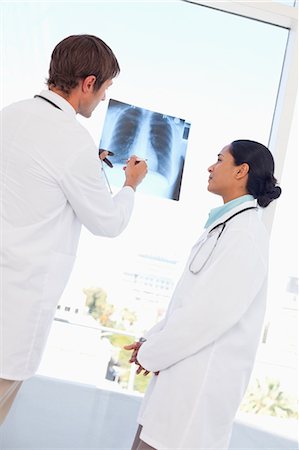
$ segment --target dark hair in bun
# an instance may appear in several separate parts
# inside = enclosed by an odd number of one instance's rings
[[[278,182],[274,176],[274,159],[269,149],[263,145],[257,142],[249,140],[236,140],[231,143],[230,147],[230,151],[234,159],[236,165],[240,165],[244,163],[248,163],[249,169],[247,187],[248,193],[257,199],[258,206],[267,207],[273,200],[278,198],[281,194],[281,188],[275,184]]]

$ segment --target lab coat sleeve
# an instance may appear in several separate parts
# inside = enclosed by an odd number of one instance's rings
[[[165,323],[165,319],[162,319],[162,320],[158,322],[144,334],[144,338],[147,339],[152,335],[156,333],[162,329]]]
[[[266,277],[267,271],[267,265],[263,258],[252,237],[243,231],[226,233],[226,241],[229,245],[222,246],[221,250],[206,270],[199,275],[192,275],[187,271],[180,282],[181,295],[192,295],[191,301],[185,301],[182,306],[174,310],[167,319],[164,328],[149,336],[147,340],[141,347],[138,354],[138,362],[146,369],[154,372],[163,370],[196,353],[219,338],[223,334],[236,324],[244,314],[261,288]]]
[[[88,148],[85,152],[83,151],[70,160],[67,164],[60,182],[61,187],[64,192],[66,197],[81,223],[94,234],[103,236],[112,237],[119,235],[127,225],[133,210],[134,200],[134,190],[130,187],[123,187],[116,195],[112,196],[108,190],[102,171],[101,162],[96,158],[94,150],[91,152]]]

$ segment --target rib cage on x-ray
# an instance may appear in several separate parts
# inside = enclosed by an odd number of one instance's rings
[[[179,118],[163,114],[125,103],[110,99],[103,129],[100,147],[112,151],[115,155],[110,158],[114,166],[107,174],[113,186],[121,186],[123,181],[123,173],[122,168],[130,156],[134,154],[147,160],[148,168],[148,174],[138,188],[138,191],[178,200],[179,198],[190,124]]]
[[[119,117],[116,123],[111,141],[110,148],[114,148],[121,149],[121,153],[118,153],[114,159],[114,163],[123,162],[122,159],[128,159],[131,153],[131,149],[137,136],[141,126],[142,109],[138,108],[127,108]]]
[[[167,178],[171,172],[171,153],[173,136],[172,135],[172,129],[168,118],[158,113],[153,112],[151,116],[150,121],[150,141],[155,152],[156,152],[158,161],[158,172]]]
[[[144,156],[151,158],[153,151],[157,160],[157,171],[162,175],[169,179],[171,172],[171,153],[173,137],[172,136],[172,128],[168,117],[155,112],[144,112],[141,108],[131,107],[123,111],[118,118],[113,133],[111,141],[110,148],[116,148],[121,149],[121,153],[113,159],[117,163],[126,159],[132,154],[132,150],[135,142],[138,138],[139,134],[144,126],[148,127],[148,138],[149,144],[147,148],[148,154]]]

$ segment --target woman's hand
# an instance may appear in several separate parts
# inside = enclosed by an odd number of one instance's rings
[[[124,349],[127,350],[133,350],[133,352],[129,361],[131,363],[136,363],[134,364],[138,365],[138,369],[136,371],[137,374],[143,373],[141,372],[144,371],[143,375],[146,376],[151,372],[147,370],[140,365],[137,358],[139,349],[143,343],[144,342],[136,341],[135,342],[129,345],[124,346]],[[159,372],[158,372],[153,373],[158,376]]]
[[[136,363],[137,361],[137,357],[138,351],[140,347],[142,344],[142,342],[139,342],[137,341],[132,344],[124,346],[124,349],[127,350],[133,350],[133,352],[129,361],[131,363]]]

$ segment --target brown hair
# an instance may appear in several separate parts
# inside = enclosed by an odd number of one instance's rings
[[[56,45],[52,53],[49,70],[49,77],[47,81],[48,88],[55,87],[67,94],[78,85],[79,80],[83,79],[90,75],[94,75],[96,78],[94,89],[96,92],[106,80],[114,78],[120,71],[118,62],[114,54],[104,41],[95,36],[89,35],[73,35],[66,38]]]

